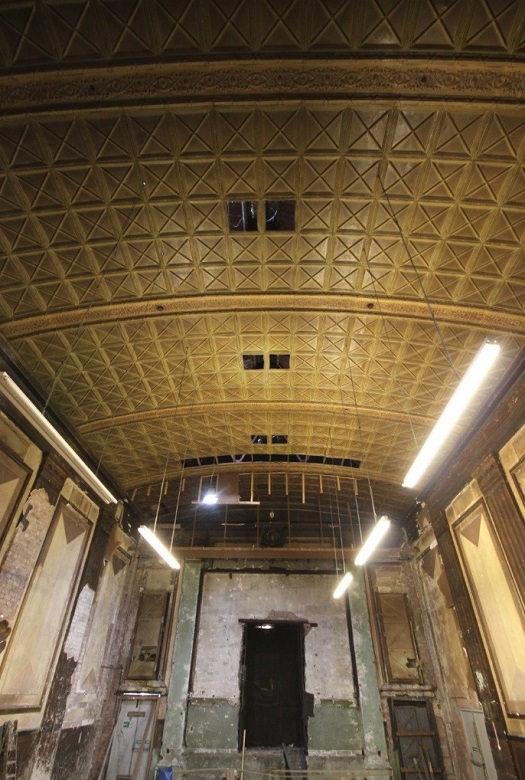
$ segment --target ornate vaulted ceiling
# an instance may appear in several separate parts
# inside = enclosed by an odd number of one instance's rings
[[[192,460],[201,473],[259,460],[261,470],[282,470],[286,455],[292,471],[334,469],[304,461],[312,456],[361,462],[338,470],[375,484],[376,502],[402,516],[416,495],[400,487],[403,476],[465,368],[486,338],[498,338],[504,352],[484,391],[494,391],[524,345],[525,129],[525,11],[521,2],[367,0],[362,2],[174,2],[18,1],[0,7],[0,215],[0,325],[7,367],[17,366],[50,409],[63,417],[99,466],[123,492],[148,511],[151,486],[180,472],[180,460]],[[232,203],[252,203],[258,214],[253,230],[236,230]],[[266,203],[282,203],[296,223],[266,224]],[[257,371],[244,369],[243,355],[264,355],[265,367]],[[290,369],[270,369],[269,355],[290,355]],[[271,435],[287,436],[287,443],[271,444]],[[260,434],[269,437],[266,445],[251,441]]]

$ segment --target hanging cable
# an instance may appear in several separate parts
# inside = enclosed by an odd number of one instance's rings
[[[338,519],[339,535],[341,553],[342,561],[343,573],[346,573],[346,563],[344,554],[344,550],[341,519],[339,503],[338,489],[337,478],[335,487],[336,489],[335,495],[336,501],[336,507]]]
[[[63,370],[67,362],[77,345],[83,332],[84,325],[86,324],[88,317],[95,302],[95,297],[102,280],[101,274],[96,282],[90,304],[84,311],[80,322],[77,327],[77,332],[73,340],[70,342],[65,354],[55,374],[43,408],[41,413],[45,416],[58,382],[61,376]]]
[[[357,518],[358,520],[358,524],[361,546],[363,543],[363,536],[361,520],[360,515],[357,490],[355,490],[354,493],[355,502]]]
[[[414,261],[405,236],[402,230],[398,219],[392,205],[384,184],[384,175],[380,165],[378,177],[382,193],[386,201],[390,215],[398,230],[400,239],[402,243],[411,266],[415,274],[420,290],[423,299],[425,303],[431,319],[440,340],[443,350],[450,365],[456,376],[460,374],[453,362],[440,326],[431,305],[422,280]],[[389,163],[386,159],[385,163],[388,168]]]
[[[339,564],[337,556],[336,541],[335,530],[335,526],[333,520],[332,498],[331,493],[329,497],[330,519],[331,520],[330,524],[332,531],[332,535],[334,558],[334,563],[336,572],[336,576],[339,576]]]
[[[359,435],[364,452],[364,438],[361,423],[361,419],[357,402],[357,396],[352,369],[349,372],[354,404]],[[366,458],[364,459],[365,473],[371,501],[371,505],[374,522],[377,522],[377,518],[372,486],[367,463]]]
[[[185,447],[184,458],[181,467],[181,472],[177,495],[176,505],[175,510],[172,531],[170,541],[170,545],[169,549],[170,553],[172,552],[175,529],[176,524],[178,515],[181,494],[182,490],[184,474],[184,467],[186,459],[187,449]]]
[[[165,465],[159,493],[159,497],[153,527],[153,531],[156,532],[157,522],[158,520],[163,493],[166,476],[169,459],[170,455],[170,450],[168,446],[168,448]]]

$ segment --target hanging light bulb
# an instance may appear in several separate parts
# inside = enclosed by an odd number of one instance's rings
[[[138,530],[143,537],[167,564],[174,569],[180,569],[180,564],[169,551],[152,530],[142,524]]]
[[[375,525],[364,543],[355,560],[355,564],[359,566],[364,565],[370,557],[390,528],[391,522],[387,516],[382,516]]]
[[[453,429],[460,416],[465,410],[499,354],[500,346],[494,343],[485,343],[477,354],[435,425],[416,458],[402,483],[403,487],[414,488]]]
[[[352,573],[347,572],[338,584],[336,588],[333,593],[333,598],[338,599],[344,594],[350,585],[353,579]]]
[[[218,494],[213,490],[209,490],[204,496],[202,500],[202,503],[209,505],[213,505],[217,503],[218,501]]]

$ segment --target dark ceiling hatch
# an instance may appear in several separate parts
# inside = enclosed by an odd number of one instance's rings
[[[265,748],[280,747],[284,744],[305,747],[307,736],[306,721],[308,696],[305,692],[304,633],[304,624],[299,622],[246,621],[244,627],[241,685],[241,707],[239,723],[239,749],[241,749],[245,732],[245,744],[247,748]]]

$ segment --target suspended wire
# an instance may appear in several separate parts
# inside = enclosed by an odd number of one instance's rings
[[[358,494],[357,490],[354,490],[354,494],[356,510],[357,517],[358,521],[358,525],[361,545],[363,545],[363,536],[361,520],[359,508],[358,498]]]
[[[177,520],[183,483],[184,473],[184,465],[186,458],[187,450],[186,446],[184,453],[184,457],[182,462],[180,479],[178,488],[177,497],[172,530],[170,541],[170,545],[169,549],[171,554],[173,545],[175,529],[176,524]]]
[[[337,514],[338,516],[339,536],[340,540],[341,554],[343,570],[343,574],[347,573],[346,572],[346,563],[344,553],[344,548],[342,531],[342,527],[340,511],[339,502],[339,498],[337,486],[337,476],[336,479],[336,488],[335,493]]]
[[[332,531],[333,548],[334,556],[334,561],[336,573],[337,577],[339,574],[339,564],[337,556],[336,542],[335,529],[335,525],[333,520],[332,496],[330,492],[329,497],[330,518],[331,522],[330,524]]]
[[[342,536],[341,521],[339,509],[339,505],[337,491],[337,477],[335,477],[335,491],[337,507],[341,555],[343,574],[346,574],[346,564],[345,560]],[[334,553],[334,557],[336,568],[336,575],[339,575],[339,568],[337,558],[336,543],[335,526],[333,518],[332,495],[330,491],[329,496],[330,513]],[[336,413],[334,410],[329,428],[328,443],[328,450],[331,454],[333,451],[333,430]]]
[[[388,327],[386,327],[386,318],[382,311],[380,299],[377,288],[377,280],[369,262],[370,261],[366,261],[366,268],[372,280],[372,287],[374,296],[382,325],[382,331],[385,335],[388,347],[392,355],[394,356],[395,352],[391,341]],[[421,444],[417,439],[411,414],[406,412],[401,406],[401,404],[398,404],[407,416],[412,436],[417,447]]]
[[[161,484],[159,493],[159,497],[154,522],[154,526],[153,530],[156,531],[157,523],[159,515],[161,502],[163,494],[164,487],[170,454],[170,448],[168,448],[164,470],[163,476]]]
[[[94,288],[91,301],[89,305],[84,311],[83,315],[77,327],[77,331],[75,337],[70,343],[56,373],[55,374],[48,394],[41,413],[45,416],[50,403],[63,370],[66,364],[80,340],[83,333],[83,329],[86,323],[91,310],[95,303],[95,297],[102,280],[101,274],[97,279]]]
[[[161,502],[165,484],[168,465],[172,447],[168,446],[166,460],[161,484],[159,494],[159,498],[154,523],[154,532],[156,531],[157,523],[159,515]],[[186,444],[181,469],[181,477],[177,499],[176,512],[178,511],[179,502],[182,483],[182,475],[184,468],[184,462],[186,458],[187,450],[187,442]],[[178,400],[180,405],[182,386],[185,376],[187,361],[187,355],[185,355],[179,389]],[[171,544],[173,541],[174,526],[173,526]],[[171,545],[170,547],[170,553],[171,551]]]
[[[355,385],[352,371],[350,368],[349,373],[352,389],[353,399],[357,422],[360,441],[364,451],[364,438],[361,423],[361,418],[358,405]],[[366,458],[364,459],[365,475],[369,491],[374,522],[375,524],[377,521],[377,516],[376,512],[372,486]]]
[[[409,248],[407,240],[402,230],[398,219],[392,205],[384,184],[384,171],[379,168],[379,182],[381,186],[382,194],[386,201],[390,215],[395,224],[406,253],[417,280],[421,293],[423,299],[425,303],[431,319],[437,333],[446,357],[457,378],[461,375],[453,362],[440,326],[431,305],[424,286],[421,276],[418,271]],[[388,160],[385,160],[386,166],[388,167]]]

